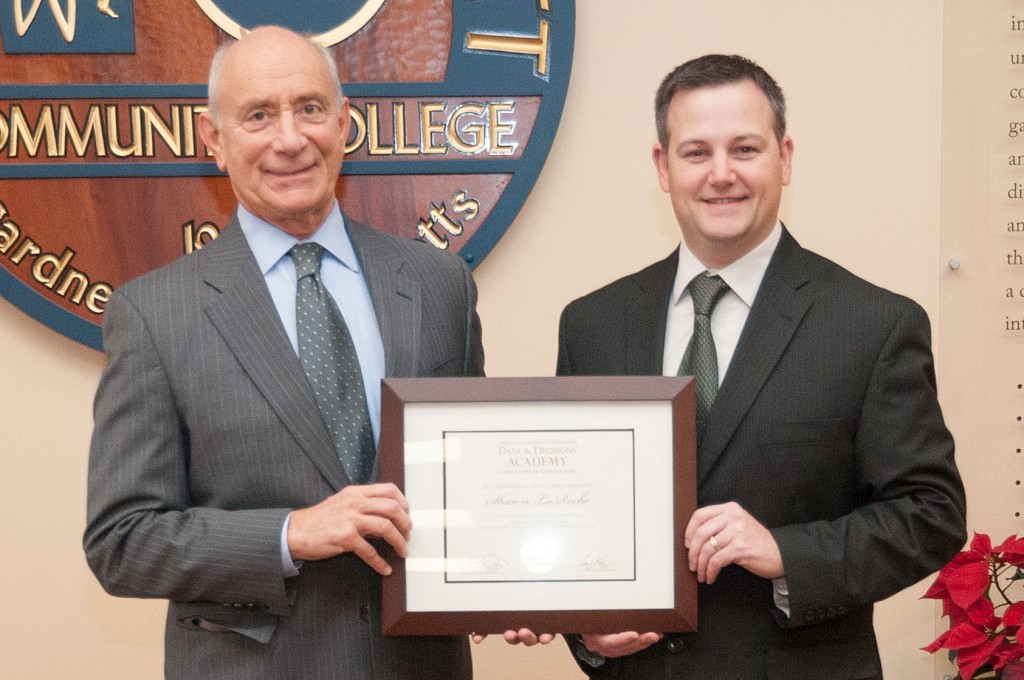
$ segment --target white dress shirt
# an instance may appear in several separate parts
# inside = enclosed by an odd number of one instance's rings
[[[719,384],[724,379],[744,326],[772,256],[781,237],[782,230],[781,223],[777,223],[774,229],[764,241],[737,261],[719,270],[708,270],[687,248],[684,241],[680,243],[679,261],[668,311],[663,359],[663,376],[675,376],[693,332],[694,320],[693,302],[687,287],[692,278],[706,271],[711,275],[718,275],[729,285],[729,289],[722,297],[712,312],[711,327],[717,353]]]

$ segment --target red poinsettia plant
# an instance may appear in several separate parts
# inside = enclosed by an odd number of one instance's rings
[[[951,658],[955,658],[959,671],[958,680],[979,680],[983,679],[1024,680],[1024,635],[1021,631],[1024,617],[1024,537],[1011,536],[994,548],[988,535],[976,533],[969,548],[957,554],[939,573],[935,581],[923,597],[942,600],[943,615],[949,617],[951,627],[923,650],[933,653],[940,649],[950,650]]]

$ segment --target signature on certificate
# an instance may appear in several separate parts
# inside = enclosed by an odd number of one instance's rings
[[[497,574],[502,572],[510,563],[498,554],[491,553],[480,556],[472,555],[465,553],[460,556],[459,561],[463,566],[461,570],[463,573],[474,574]]]
[[[579,571],[590,572],[609,572],[615,570],[616,561],[612,560],[606,555],[600,555],[593,558],[589,553],[579,562]]]

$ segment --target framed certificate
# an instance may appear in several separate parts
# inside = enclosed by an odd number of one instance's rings
[[[687,377],[564,377],[556,378],[388,378],[382,384],[381,479],[397,484],[410,502],[413,527],[407,560],[389,555],[394,572],[383,581],[384,633],[390,635],[493,633],[525,627],[539,633],[617,632],[627,630],[670,632],[696,630],[696,579],[688,569],[682,535],[696,504],[693,378]]]

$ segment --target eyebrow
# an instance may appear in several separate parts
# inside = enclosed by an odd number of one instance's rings
[[[270,100],[266,98],[262,99],[255,99],[243,102],[243,104],[240,108],[246,111],[261,108],[267,108],[270,104]]]
[[[273,99],[267,97],[243,102],[241,109],[244,111],[250,111],[255,109],[270,108],[274,107]],[[326,97],[321,93],[312,91],[303,93],[294,98],[294,101],[301,103],[312,101],[323,102],[330,102],[332,97]]]
[[[768,138],[756,133],[750,133],[737,135],[729,139],[729,143],[734,143],[748,141],[767,141]],[[682,139],[678,144],[680,145],[699,144],[709,144],[708,140],[701,138]]]
[[[734,143],[742,142],[747,141],[752,141],[767,142],[768,138],[756,133],[751,133],[749,134],[739,135],[731,140]]]

